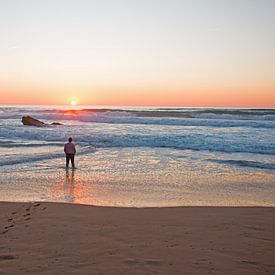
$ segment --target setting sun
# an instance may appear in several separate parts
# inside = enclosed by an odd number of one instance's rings
[[[71,103],[72,106],[76,106],[77,102],[74,100],[72,100]]]

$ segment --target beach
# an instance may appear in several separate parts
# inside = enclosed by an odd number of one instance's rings
[[[161,208],[127,208],[99,207],[83,205],[41,202],[25,203],[17,203],[1,202],[0,207],[0,274],[274,274],[275,270],[274,258],[275,226],[275,209],[266,207],[183,207]]]
[[[1,106],[0,114],[0,274],[172,274],[275,274],[274,253],[275,233],[275,145],[274,141],[275,109],[162,108],[154,107],[119,108],[99,107],[95,109],[89,106],[71,110],[64,106]],[[64,144],[71,135],[76,146],[76,169],[65,169]],[[22,115],[29,115],[42,121],[46,124],[40,127],[22,125]],[[64,125],[50,125],[56,122]]]

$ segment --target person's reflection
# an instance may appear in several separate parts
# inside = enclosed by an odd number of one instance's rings
[[[75,173],[74,169],[70,171],[68,170],[70,169],[66,169],[66,179],[64,185],[64,198],[66,202],[74,202],[74,191],[75,177]]]

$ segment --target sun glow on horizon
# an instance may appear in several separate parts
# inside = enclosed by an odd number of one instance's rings
[[[77,104],[78,103],[74,100],[73,100],[70,102],[72,106],[76,106]]]

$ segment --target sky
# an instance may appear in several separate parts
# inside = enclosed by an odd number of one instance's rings
[[[82,105],[116,105],[226,107],[275,107],[275,0],[117,0],[0,0],[0,104],[68,104],[73,100]]]

